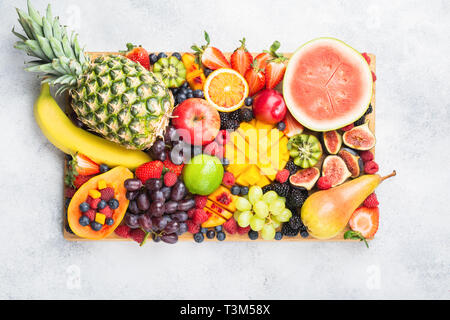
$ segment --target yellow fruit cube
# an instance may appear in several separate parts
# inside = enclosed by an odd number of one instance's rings
[[[241,174],[245,180],[250,185],[254,185],[260,179],[261,175],[259,170],[257,166],[253,165],[251,165],[245,172]]]
[[[104,180],[99,180],[98,183],[98,189],[101,190],[107,188],[107,182]]]
[[[101,193],[97,190],[94,189],[90,190],[89,190],[88,194],[94,199],[100,198],[101,197]]]
[[[257,181],[256,185],[261,186],[259,187],[263,187],[271,183],[271,182],[267,177],[267,176],[262,175],[264,176],[261,176],[260,180]]]
[[[97,222],[103,225],[104,223],[105,225],[106,216],[104,214],[100,213],[96,213],[95,220]]]

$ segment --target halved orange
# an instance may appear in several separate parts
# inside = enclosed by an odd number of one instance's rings
[[[207,101],[211,103],[218,111],[225,112],[231,112],[241,107],[244,103],[245,99],[248,95],[249,90],[248,85],[244,77],[238,72],[229,68],[220,68],[211,73],[206,80],[204,87],[204,95]]]

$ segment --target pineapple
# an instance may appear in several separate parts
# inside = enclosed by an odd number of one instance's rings
[[[91,60],[79,45],[77,35],[72,33],[69,37],[65,28],[59,22],[58,17],[53,18],[49,4],[47,8],[46,15],[42,16],[33,8],[28,0],[28,12],[17,9],[20,23],[26,35],[12,31],[20,40],[15,44],[15,48],[26,51],[28,55],[38,58],[28,63],[26,71],[42,73],[42,81],[50,84],[59,86],[57,93],[68,91],[72,99],[71,105],[78,117],[91,130],[110,140],[130,149],[137,149],[141,150],[149,148],[158,136],[162,135],[168,123],[174,107],[173,97],[170,91],[158,77],[140,65],[123,56],[117,55],[103,55]]]

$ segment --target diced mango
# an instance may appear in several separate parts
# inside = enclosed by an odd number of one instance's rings
[[[103,225],[105,224],[106,216],[104,214],[100,213],[96,213],[95,220],[97,222]]]
[[[94,189],[90,190],[89,190],[88,194],[94,199],[100,198],[101,197],[101,193],[97,190]]]
[[[257,181],[256,185],[260,186],[261,187],[265,186],[271,183],[271,182],[267,177],[267,176],[262,175],[260,179],[260,180]]]
[[[104,180],[99,180],[98,183],[98,189],[101,190],[106,188],[107,186],[107,182]]]

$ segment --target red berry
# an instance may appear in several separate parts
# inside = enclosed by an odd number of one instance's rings
[[[108,206],[107,206],[104,208],[99,210],[100,213],[104,214],[106,218],[111,218],[113,214],[113,210]]]
[[[321,190],[326,190],[331,188],[331,182],[330,182],[328,177],[324,176],[323,176],[319,178],[317,182],[317,187]]]
[[[154,161],[153,161],[145,163],[138,167],[135,172],[136,177],[142,181],[142,183],[145,183],[148,179],[155,178],[159,179],[161,177],[164,166],[162,162],[158,160]]]
[[[86,176],[88,175],[77,175],[75,179],[73,185],[74,183],[75,188],[78,189],[86,182],[91,178],[93,177],[92,175]]]
[[[234,185],[235,181],[235,179],[234,175],[230,172],[225,172],[223,176],[223,178],[222,183],[227,186],[231,186]]]
[[[184,166],[184,164],[176,165],[172,163],[169,159],[166,159],[163,163],[164,167],[168,170],[175,173],[178,177],[180,175]]]
[[[192,220],[194,223],[199,225],[208,220],[209,216],[208,215],[203,209],[196,209],[193,216]]]
[[[347,131],[351,130],[354,126],[353,122],[352,124],[350,124],[340,129],[343,131]]]
[[[115,229],[115,233],[119,236],[123,238],[128,238],[130,235],[131,228],[126,225],[120,225]]]
[[[100,200],[101,199],[107,201],[112,200],[110,199],[114,198],[114,189],[111,187],[107,187],[107,188],[99,190],[99,191],[101,194]]]
[[[129,237],[133,239],[135,241],[141,244],[142,244],[145,238],[146,234],[146,232],[139,228],[135,228],[137,229],[132,229],[129,233]]]
[[[200,225],[195,223],[191,220],[187,220],[186,223],[188,228],[188,232],[192,233],[193,234],[198,233],[200,230]]]
[[[226,144],[229,139],[230,133],[226,130],[220,130],[217,136],[216,135],[216,140],[218,144],[223,146],[226,145]]]
[[[165,186],[170,187],[172,187],[176,183],[178,178],[176,174],[174,172],[168,171],[170,172],[165,173],[164,178],[164,182]]]
[[[362,55],[363,56],[369,65],[371,63],[371,59],[367,53],[365,52],[363,53],[362,54]]]
[[[64,190],[64,196],[67,198],[72,198],[76,191],[76,189],[70,187],[66,187]]]
[[[374,156],[372,152],[370,151],[361,151],[360,154],[360,156],[363,161],[363,162],[367,162],[373,160],[374,158]]]
[[[250,228],[252,227],[248,226],[244,228],[239,226],[238,227],[237,231],[239,235],[247,234],[250,230]]]
[[[379,168],[378,164],[374,161],[373,160],[371,161],[367,161],[364,165],[364,172],[368,174],[376,174],[374,173],[378,172]]]
[[[207,200],[207,196],[203,196],[197,195],[194,197],[195,201],[195,208],[199,209],[203,209],[206,205]]]
[[[276,175],[276,180],[281,183],[285,183],[288,179],[290,174],[289,170],[285,169],[281,169],[283,170],[278,171]]]
[[[378,207],[379,203],[377,199],[377,197],[375,193],[372,193],[367,197],[363,203],[364,206],[370,208],[374,208]]]
[[[187,212],[189,218],[192,219],[193,216],[195,212],[195,208],[191,208],[193,209],[189,209]]]
[[[85,201],[89,204],[90,208],[95,209],[97,209],[99,202],[103,199],[99,198],[95,199],[89,196],[88,196],[87,200]]]
[[[86,212],[82,214],[87,217],[88,217],[91,222],[95,220],[96,212],[94,209],[90,209]]]
[[[238,227],[237,223],[233,217],[223,224],[223,226],[224,230],[228,233],[230,234],[234,234],[238,231]]]

